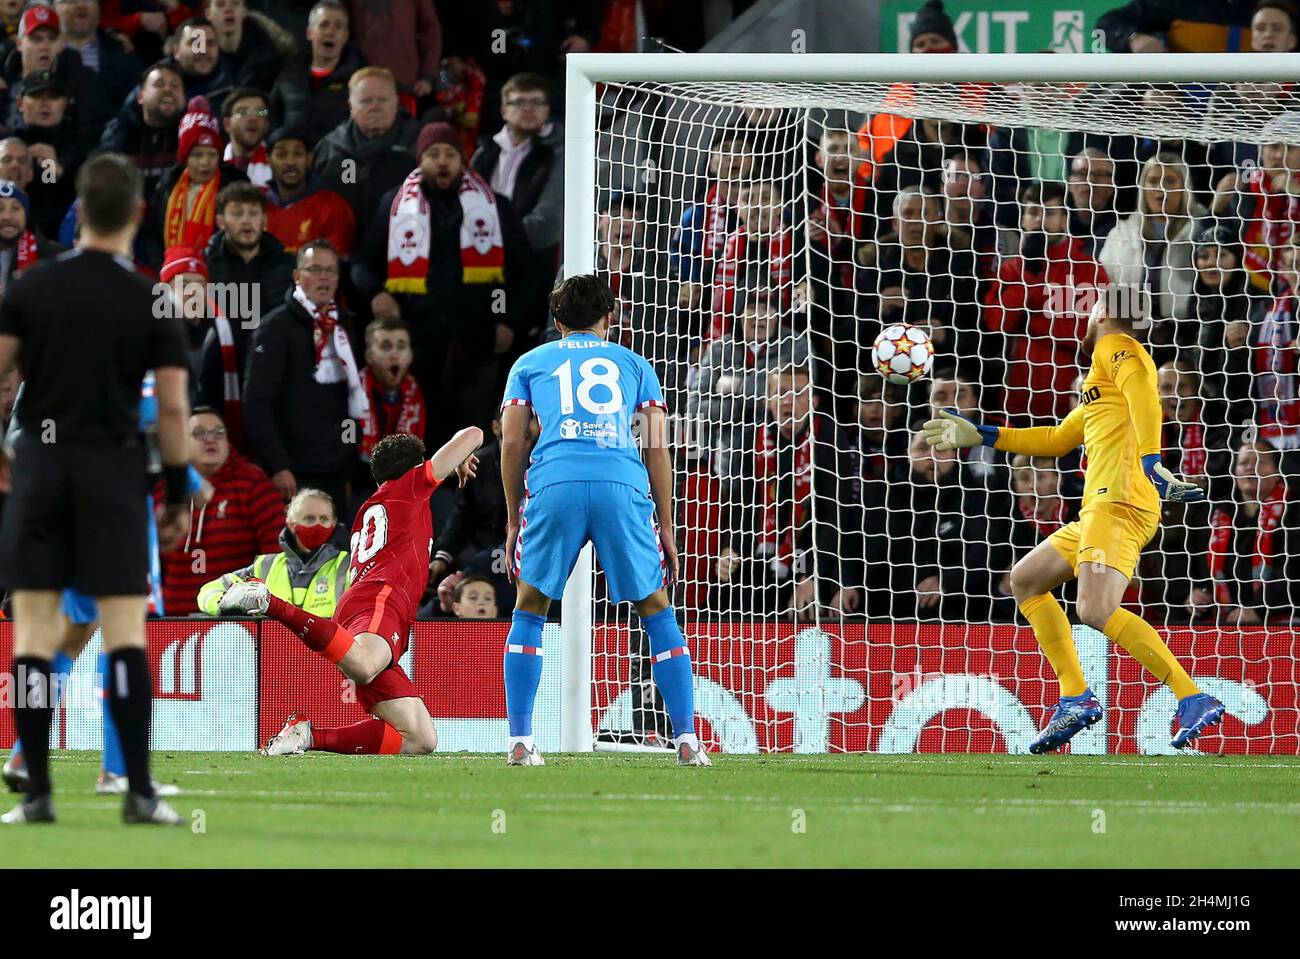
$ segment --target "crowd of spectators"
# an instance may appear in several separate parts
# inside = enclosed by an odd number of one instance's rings
[[[1012,621],[1008,569],[1027,549],[1078,514],[1083,452],[1052,462],[979,450],[938,454],[922,443],[917,427],[938,407],[1017,425],[1059,421],[1077,402],[1088,297],[1103,289],[1141,290],[1151,323],[1144,334],[1160,370],[1169,465],[1208,489],[1207,505],[1170,508],[1128,599],[1170,621],[1254,622],[1287,615],[1300,597],[1300,510],[1289,495],[1300,436],[1297,292],[1300,287],[1300,97],[1290,83],[1224,85],[1193,105],[1221,113],[1243,103],[1274,116],[1269,142],[1217,142],[972,123],[878,112],[859,117],[764,107],[739,109],[707,130],[697,176],[629,176],[625,158],[600,157],[596,265],[618,301],[610,335],[656,364],[676,415],[675,454],[686,607],[694,614]],[[564,204],[563,55],[630,48],[628,9],[639,9],[659,34],[699,45],[699,6],[682,0],[129,0],[63,0],[0,11],[0,281],[74,243],[78,229],[72,184],[81,162],[100,148],[126,153],[144,174],[147,200],[135,265],[173,288],[191,340],[194,457],[215,493],[195,509],[190,540],[162,562],[167,612],[204,612],[223,578],[276,567],[287,596],[329,594],[353,513],[372,491],[367,454],[383,435],[413,431],[432,449],[466,424],[497,436],[500,389],[512,360],[552,335],[545,300],[560,267]],[[502,558],[505,519],[495,439],[481,451],[478,482],[434,496],[436,538],[422,615],[492,618],[514,605]],[[1099,23],[1112,50],[1295,50],[1299,15],[1292,0],[1203,4],[1146,0],[1110,12]],[[923,327],[936,347],[934,376],[909,387],[887,385],[869,364],[875,334],[894,321]],[[910,27],[914,52],[957,53],[960,41],[940,1],[928,0]],[[630,115],[654,119],[667,99],[607,90],[599,116],[608,140],[619,140]],[[1149,84],[1143,107],[1189,103],[1187,90]],[[647,147],[676,148],[667,130],[648,126]]]
[[[656,245],[653,218],[622,197],[611,198],[610,211],[624,220],[625,247],[608,258],[635,256],[642,289],[623,301],[632,327],[666,328],[650,304],[676,303],[673,341],[688,343],[686,356],[657,354],[667,380],[684,364],[677,386],[695,458],[686,457],[688,550],[710,558],[688,567],[688,605],[718,615],[760,612],[807,620],[817,603],[823,616],[1014,622],[1008,571],[1035,544],[1078,516],[1086,456],[1081,449],[1058,461],[1012,457],[984,448],[944,454],[926,447],[917,429],[937,408],[956,408],[975,419],[1021,426],[1058,422],[1075,407],[1091,359],[1081,348],[1088,312],[1098,296],[1126,297],[1145,313],[1142,335],[1160,370],[1166,460],[1209,494],[1204,505],[1170,506],[1125,601],[1159,622],[1289,622],[1300,594],[1291,489],[1300,489],[1300,386],[1295,298],[1300,286],[1300,145],[1300,99],[1290,83],[1228,85],[1206,91],[1201,109],[1222,111],[1247,100],[1265,142],[1245,143],[969,123],[885,114],[812,116],[790,151],[790,111],[752,110],[714,131],[696,191],[666,237],[661,264],[646,262]],[[934,376],[907,387],[888,385],[871,368],[870,347],[878,331],[896,321],[920,326],[936,350]],[[1297,10],[1289,0],[1196,9],[1224,28],[1204,35],[1222,40],[1228,26],[1253,27],[1259,50],[1295,50]],[[1117,49],[1143,49],[1146,42],[1116,25],[1134,16],[1165,45],[1195,42],[1171,24],[1188,11],[1144,1],[1105,19]],[[941,3],[930,0],[912,23],[913,52],[955,53],[959,42]],[[1150,84],[1132,89],[1137,109],[1158,110],[1192,96],[1188,89]],[[1069,95],[1089,103],[1090,90],[1021,92],[1054,109]],[[646,293],[646,275],[660,277],[665,294]],[[803,168],[781,167],[783,153],[793,153]]]

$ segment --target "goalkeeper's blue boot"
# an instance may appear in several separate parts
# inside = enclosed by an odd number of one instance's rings
[[[1221,701],[1205,693],[1198,693],[1182,698],[1179,702],[1175,719],[1179,727],[1171,742],[1172,747],[1181,749],[1197,737],[1207,728],[1220,722],[1224,716],[1225,708]]]
[[[1072,697],[1061,697],[1051,716],[1047,725],[1040,734],[1029,746],[1029,753],[1040,754],[1056,750],[1062,747],[1078,733],[1097,723],[1103,716],[1101,705],[1089,688],[1082,693]]]

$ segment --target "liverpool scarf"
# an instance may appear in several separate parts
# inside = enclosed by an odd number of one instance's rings
[[[431,235],[430,208],[421,188],[422,174],[417,167],[399,187],[391,206],[388,239],[388,265],[385,289],[392,293],[426,294]],[[471,284],[502,282],[504,278],[504,247],[499,215],[492,191],[477,173],[467,167],[461,177],[459,195],[462,212],[460,243],[463,282]]]
[[[1300,398],[1297,381],[1300,376],[1297,361],[1297,300],[1291,293],[1275,299],[1259,327],[1258,346],[1254,359],[1255,384],[1254,391],[1258,399],[1261,434],[1282,448],[1294,448],[1300,427]]]
[[[231,444],[242,451],[247,449],[242,423],[242,402],[240,373],[232,327],[228,319],[222,313],[217,304],[210,304],[213,311],[214,328],[218,341],[222,373],[223,393],[223,411],[225,423]]]
[[[250,182],[262,190],[266,190],[272,178],[272,172],[269,161],[269,152],[264,143],[260,143],[247,157],[237,156],[234,152],[233,142],[226,144],[223,160],[245,173]]]
[[[1044,538],[1066,524],[1067,508],[1064,498],[1056,497],[1056,506],[1045,514],[1042,508],[1046,500],[1035,496],[1020,496],[1018,500],[1018,507],[1022,518],[1032,523],[1039,534]]]
[[[707,340],[721,339],[730,331],[736,308],[737,284],[753,278],[751,271],[757,268],[757,276],[766,289],[776,294],[780,299],[782,309],[788,307],[791,299],[791,288],[793,252],[793,231],[783,226],[770,236],[752,236],[742,226],[727,238],[716,276],[712,317]]]
[[[1213,580],[1216,601],[1225,606],[1234,602],[1227,583],[1232,577],[1232,566],[1235,558],[1232,553],[1235,536],[1234,509],[1216,511],[1212,523],[1213,530],[1210,541],[1208,563]],[[1264,563],[1274,556],[1273,537],[1282,520],[1287,503],[1287,490],[1284,483],[1279,482],[1266,500],[1260,503],[1253,551],[1251,557],[1252,580],[1257,593],[1261,587]]]
[[[755,458],[756,479],[761,493],[762,527],[758,542],[759,554],[769,559],[773,569],[782,580],[789,575],[794,563],[797,535],[809,515],[813,456],[818,422],[814,419],[798,437],[784,437],[776,426],[763,427],[757,431]],[[793,487],[791,504],[781,504],[782,478],[779,474],[778,461],[779,448],[794,443],[793,475],[790,480]],[[782,505],[787,505],[787,522],[782,522]]]
[[[211,179],[201,187],[192,205],[186,209],[191,183],[189,172],[187,168],[181,174],[167,200],[164,223],[164,248],[180,245],[189,247],[194,250],[204,250],[213,232],[216,209],[215,201],[221,185],[220,171],[216,172]]]
[[[362,460],[367,462],[374,447],[384,437],[398,433],[409,433],[423,438],[426,419],[426,407],[420,386],[414,377],[407,373],[397,386],[395,400],[390,400],[388,392],[375,379],[368,365],[361,373],[362,384],[369,401],[368,414],[364,420],[360,451]]]
[[[292,297],[313,319],[313,338],[315,353],[314,381],[323,384],[346,382],[348,387],[348,408],[350,417],[363,423],[369,415],[368,396],[363,387],[347,332],[339,322],[336,305],[331,302],[327,309],[318,309],[306,295],[300,286],[295,286]]]

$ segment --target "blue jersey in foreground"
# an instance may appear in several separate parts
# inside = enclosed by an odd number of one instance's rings
[[[650,406],[666,407],[659,379],[645,358],[619,344],[611,343],[589,333],[575,333],[535,348],[515,362],[507,383],[502,406],[523,405],[533,408],[542,432],[533,450],[526,476],[526,488],[533,493],[555,483],[578,481],[618,482],[648,494],[650,481],[632,430],[634,414]]]

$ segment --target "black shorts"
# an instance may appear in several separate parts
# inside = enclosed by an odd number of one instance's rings
[[[24,434],[17,439],[12,471],[14,488],[6,503],[0,537],[0,576],[10,590],[59,590],[72,587],[93,597],[146,595],[148,591],[148,518],[144,444],[123,445],[65,442],[43,443]]]

